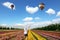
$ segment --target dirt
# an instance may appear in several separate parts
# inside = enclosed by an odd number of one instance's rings
[[[24,37],[23,30],[15,30],[17,31],[8,32],[11,34],[7,35],[0,36],[0,40],[22,40]],[[14,33],[13,34],[13,32],[14,32]],[[0,33],[0,35],[1,35],[1,34]]]
[[[25,31],[21,30],[14,30],[12,31],[4,31],[6,32],[6,35],[2,35],[2,37],[0,33],[0,40],[23,40],[24,39],[24,35],[23,32]],[[49,31],[37,30],[31,30],[36,33],[37,33],[37,34],[42,36],[48,39],[49,40],[60,40],[60,32]],[[10,34],[7,35],[8,32]],[[4,33],[3,31],[2,33]],[[0,30],[0,32],[1,32],[1,31]]]
[[[48,39],[49,40],[60,40],[60,32],[49,31],[37,30],[33,30],[34,32]]]

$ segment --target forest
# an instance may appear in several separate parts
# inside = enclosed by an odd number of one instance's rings
[[[60,23],[58,24],[53,24],[43,27],[33,28],[36,30],[42,30],[53,31],[60,31]]]

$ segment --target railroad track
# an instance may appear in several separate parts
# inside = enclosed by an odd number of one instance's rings
[[[47,39],[37,34],[30,30],[29,29],[28,36],[25,40],[47,40]]]

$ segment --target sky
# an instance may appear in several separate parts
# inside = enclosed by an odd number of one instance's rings
[[[51,24],[52,22],[55,23],[59,23],[60,21],[60,0],[0,0],[0,25],[15,25],[13,26],[18,25],[31,24],[29,23],[34,24],[31,26],[35,26],[34,27],[38,25],[39,26],[48,25],[46,24]],[[45,4],[44,7],[45,7],[42,11],[39,7],[40,3],[44,3]],[[14,5],[14,9],[12,10],[10,6],[12,3]]]

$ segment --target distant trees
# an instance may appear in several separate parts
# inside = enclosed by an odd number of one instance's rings
[[[20,30],[20,28],[14,28],[10,27],[12,28],[0,26],[0,30]]]
[[[43,30],[54,31],[60,31],[60,24],[52,24],[47,26],[39,28],[33,28],[36,30]]]

